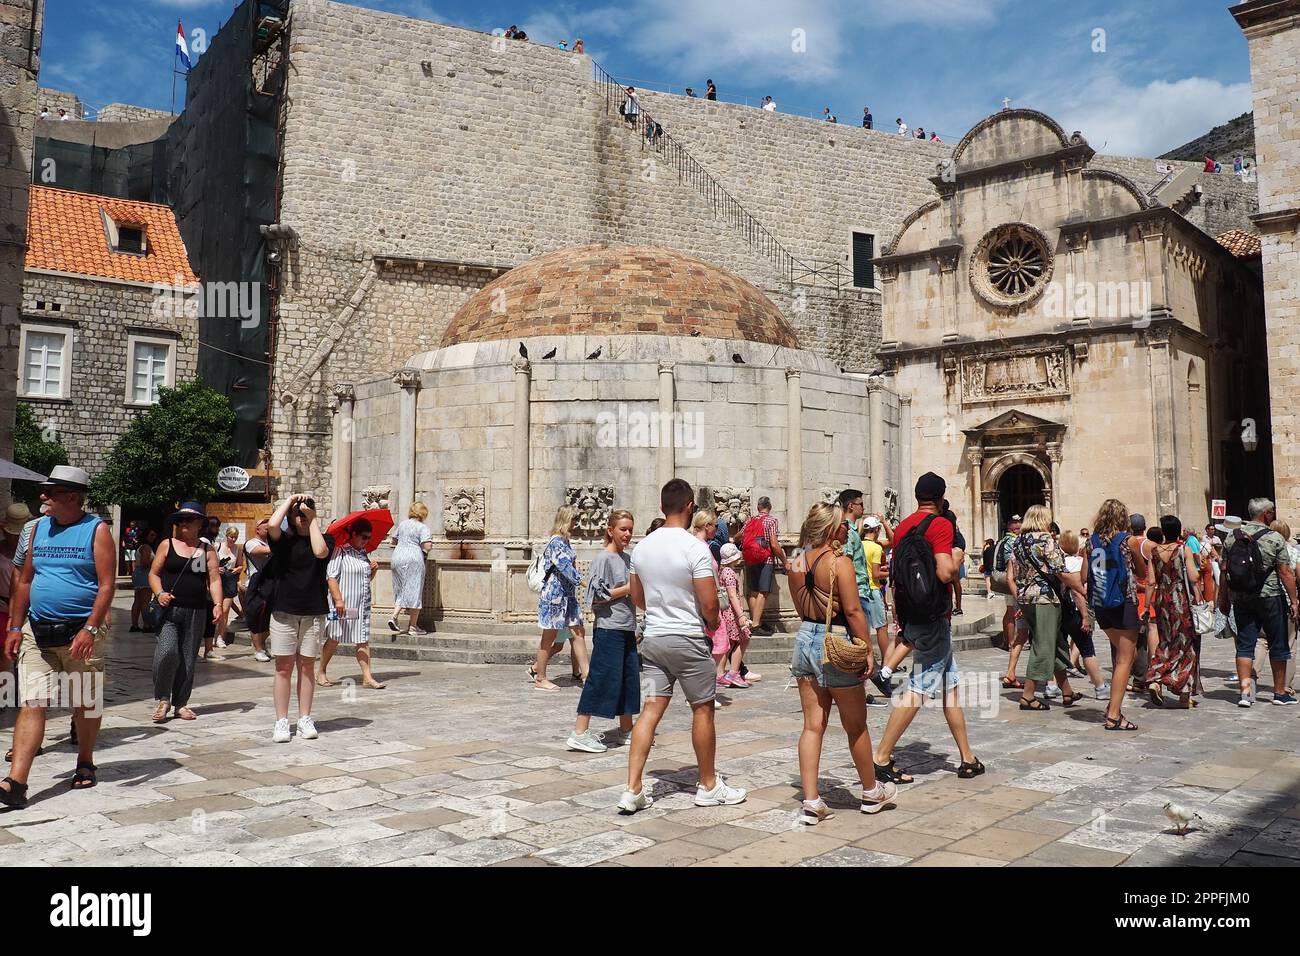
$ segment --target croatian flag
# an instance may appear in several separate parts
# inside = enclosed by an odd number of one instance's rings
[[[180,21],[178,19],[178,26],[176,38],[176,54],[184,65],[188,71],[191,67],[191,62],[183,29]]]

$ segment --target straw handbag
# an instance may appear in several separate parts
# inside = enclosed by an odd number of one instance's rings
[[[840,554],[833,550],[832,573],[830,590],[826,604],[826,633],[824,641],[824,650],[823,663],[829,663],[836,669],[847,673],[860,674],[867,670],[872,654],[870,642],[855,640],[851,633],[840,634],[834,631],[832,623],[836,599],[836,567]],[[809,580],[809,590],[815,589],[815,581]]]

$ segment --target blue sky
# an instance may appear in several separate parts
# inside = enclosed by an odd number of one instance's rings
[[[827,104],[843,123],[859,123],[863,105],[870,105],[880,128],[899,116],[953,141],[1009,97],[1014,105],[1039,108],[1055,116],[1067,130],[1080,129],[1098,151],[1155,156],[1250,108],[1249,66],[1246,43],[1222,0],[745,0],[590,0],[586,3],[482,0],[359,0],[355,4],[486,31],[518,23],[536,43],[584,37],[587,52],[615,76],[652,89],[680,90],[689,84],[702,92],[707,77],[715,79],[722,99],[757,104],[766,93],[774,96],[781,111],[818,116]],[[231,0],[48,0],[40,84],[77,93],[91,109],[116,101],[166,109],[170,108],[175,21],[213,35],[235,7]],[[177,82],[177,108],[184,100],[184,78]]]

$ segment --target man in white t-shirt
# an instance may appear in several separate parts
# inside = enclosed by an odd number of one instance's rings
[[[716,740],[714,716],[717,671],[711,654],[712,644],[704,631],[718,628],[720,612],[712,557],[707,545],[688,530],[694,509],[694,492],[687,481],[672,478],[661,490],[661,506],[666,523],[637,544],[631,557],[630,588],[634,604],[645,612],[644,638],[640,646],[642,687],[651,689],[633,729],[629,755],[628,788],[619,801],[617,810],[626,815],[648,808],[653,801],[643,788],[642,774],[655,733],[678,681],[693,711],[692,740],[700,775],[694,805],[702,807],[739,804],[746,798],[746,790],[729,787],[714,771]]]

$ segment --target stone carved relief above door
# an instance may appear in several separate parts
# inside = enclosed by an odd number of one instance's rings
[[[1020,352],[1012,355],[964,357],[961,362],[962,404],[974,404],[1015,398],[1067,396],[1070,390],[1067,353],[1064,347]]]

